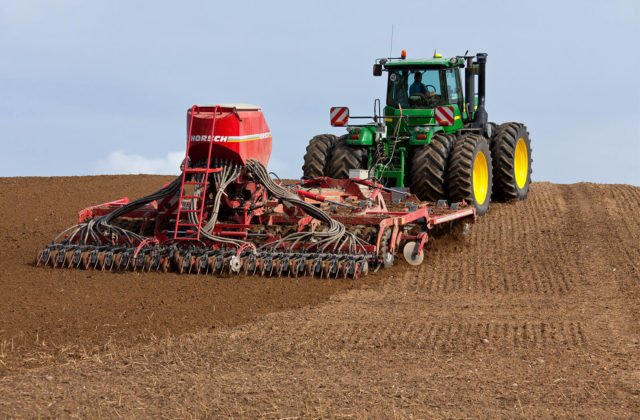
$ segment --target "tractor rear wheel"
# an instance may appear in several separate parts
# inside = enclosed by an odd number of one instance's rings
[[[445,199],[447,195],[446,186],[446,173],[449,161],[450,153],[454,138],[440,133],[434,136],[429,144],[419,147],[415,149],[412,157],[411,190],[421,201],[431,201],[435,202],[441,199]]]
[[[337,136],[330,134],[322,134],[313,137],[309,142],[304,156],[303,175],[302,179],[309,179],[319,177],[326,176],[327,166],[331,152],[337,140]]]
[[[453,202],[464,200],[475,207],[478,215],[485,214],[488,210],[491,197],[492,185],[492,170],[491,153],[488,140],[484,136],[477,134],[469,134],[461,137],[454,144],[452,151],[448,175],[449,196]]]
[[[523,124],[512,122],[500,125],[491,145],[491,151],[493,163],[493,196],[497,199],[503,201],[525,199],[528,194],[532,170],[531,146],[527,128]]]
[[[361,169],[366,168],[367,149],[363,147],[351,146],[346,143],[346,136],[342,136],[337,140],[336,144],[331,153],[330,160],[327,165],[327,176],[337,179],[345,179],[349,178],[349,170],[354,169]]]

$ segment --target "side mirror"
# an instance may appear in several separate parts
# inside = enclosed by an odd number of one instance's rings
[[[382,65],[380,64],[374,64],[373,67],[373,76],[381,76],[382,74]]]
[[[349,118],[349,107],[331,107],[330,110],[330,122],[332,126],[337,127],[342,127],[347,125]]]

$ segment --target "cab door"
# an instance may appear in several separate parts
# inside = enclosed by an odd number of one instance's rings
[[[454,125],[445,128],[445,132],[449,132],[458,130],[463,127],[462,115],[463,103],[464,101],[462,91],[462,85],[460,79],[459,68],[448,68],[443,71],[444,77],[444,84],[446,85],[447,95],[447,101],[449,105],[454,107]]]

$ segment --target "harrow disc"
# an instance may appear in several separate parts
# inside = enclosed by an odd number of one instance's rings
[[[412,241],[405,243],[403,250],[403,255],[405,259],[410,265],[415,266],[422,264],[424,257],[424,250],[420,250],[420,252],[416,252],[419,246],[418,242]]]

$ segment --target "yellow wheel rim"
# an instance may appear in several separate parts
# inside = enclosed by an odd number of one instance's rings
[[[528,176],[529,162],[527,146],[525,140],[521,137],[516,144],[514,160],[514,170],[516,183],[518,188],[521,189],[525,187],[527,180]]]
[[[489,178],[487,159],[483,151],[479,151],[476,155],[473,165],[473,181],[472,179],[474,197],[476,204],[483,205],[487,198]]]

